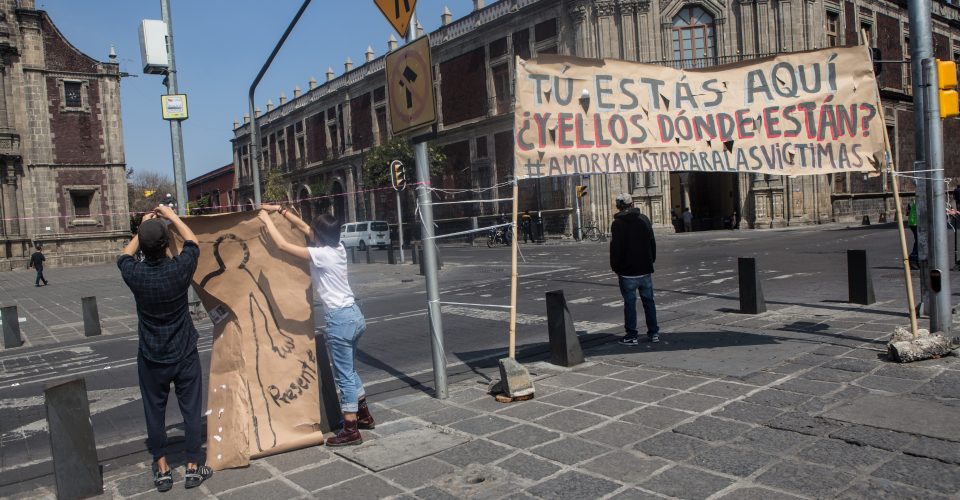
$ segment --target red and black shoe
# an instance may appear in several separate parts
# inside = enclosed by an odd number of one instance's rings
[[[343,428],[341,430],[337,435],[327,439],[325,445],[333,447],[338,447],[362,444],[363,440],[358,428],[358,420],[349,421],[344,418]]]
[[[375,429],[375,421],[371,413],[367,404],[366,399],[362,399],[358,402],[357,421],[359,430],[360,429],[370,430]]]

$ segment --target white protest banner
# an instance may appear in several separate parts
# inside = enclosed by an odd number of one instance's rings
[[[658,171],[729,172],[793,175],[825,174],[850,171],[876,172],[884,155],[883,124],[876,97],[876,83],[868,50],[860,46],[788,54],[732,65],[682,70],[616,60],[594,60],[548,55],[517,63],[515,123],[515,174],[518,179],[577,174],[603,174]]]

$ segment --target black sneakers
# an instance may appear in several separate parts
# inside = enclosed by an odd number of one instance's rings
[[[213,475],[212,469],[205,465],[198,465],[198,467],[194,469],[186,468],[185,475],[185,488],[190,489],[200,486],[204,481]]]
[[[629,345],[634,346],[638,345],[638,336],[625,336],[618,341],[622,345]]]
[[[160,472],[156,463],[154,462],[152,467],[153,469],[153,482],[157,489],[157,491],[162,493],[172,489],[173,483],[172,468],[164,472]]]

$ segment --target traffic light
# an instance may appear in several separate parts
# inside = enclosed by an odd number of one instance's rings
[[[577,198],[582,198],[587,192],[588,186],[584,185],[577,185],[576,188]]]
[[[960,102],[958,98],[957,86],[958,82],[957,77],[957,67],[955,62],[951,61],[944,61],[937,59],[937,64],[939,91],[940,117],[943,119],[958,116],[960,113]]]
[[[405,188],[407,181],[403,164],[399,160],[395,160],[390,164],[391,172],[391,181],[394,188],[399,191]]]

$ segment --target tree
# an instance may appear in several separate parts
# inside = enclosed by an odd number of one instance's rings
[[[167,194],[176,194],[175,185],[168,175],[150,171],[138,172],[128,169],[128,201],[131,212],[140,213],[155,209],[161,202],[165,201]],[[177,200],[182,203],[187,200]]]
[[[363,173],[365,187],[372,188],[391,185],[389,166],[393,160],[400,160],[406,168],[408,182],[412,183],[417,181],[415,174],[415,163],[413,149],[408,141],[402,138],[396,137],[390,141],[373,148],[368,152],[364,160]],[[431,176],[438,176],[442,175],[446,159],[445,155],[440,151],[428,145],[427,150],[427,155],[430,165]]]
[[[287,197],[287,188],[284,182],[282,174],[279,170],[280,169],[272,168],[268,172],[263,195],[266,202],[277,202],[284,201]]]

